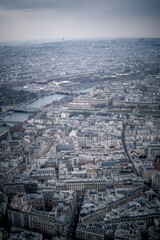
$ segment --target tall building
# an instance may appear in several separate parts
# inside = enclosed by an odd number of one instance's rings
[[[8,144],[8,151],[10,151],[11,150],[9,144],[9,143],[12,139],[11,134],[9,129],[8,132],[7,140]]]
[[[2,227],[0,227],[0,240],[4,240],[8,239],[8,233],[6,229]]]
[[[160,172],[156,172],[156,173],[152,175],[152,180],[151,178],[152,182],[151,180],[152,186],[153,189],[158,191],[158,190],[160,187]]]

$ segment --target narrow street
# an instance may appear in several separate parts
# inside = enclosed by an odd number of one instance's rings
[[[132,163],[130,156],[129,156],[126,144],[125,137],[125,132],[127,124],[128,123],[123,123],[122,133],[121,138],[122,138],[122,142],[124,149],[124,150],[127,155],[129,163]]]
[[[70,231],[70,239],[75,240],[76,238],[76,228],[79,220],[79,216],[82,204],[83,204],[83,197],[78,197],[77,202],[77,207],[74,219],[73,218],[73,223],[71,228]]]
[[[128,158],[128,163],[131,163],[133,166],[133,168],[136,174],[139,175],[136,170],[132,162],[130,155],[129,155],[126,143],[125,136],[125,132],[127,124],[128,123],[123,123],[122,136],[121,134],[122,143],[124,150]]]

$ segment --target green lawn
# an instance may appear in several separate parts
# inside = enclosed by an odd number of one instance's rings
[[[133,111],[131,110],[107,110],[107,112],[114,113],[131,113]]]
[[[160,111],[154,111],[142,110],[144,111],[139,111],[140,114],[152,114],[150,115],[155,114],[160,114]]]

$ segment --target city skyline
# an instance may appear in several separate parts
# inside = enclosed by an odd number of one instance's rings
[[[149,240],[160,239],[160,112],[160,39],[110,39],[46,42],[42,41],[10,42],[4,42],[0,44],[0,138],[0,238],[9,240],[28,239],[40,240],[44,239],[84,240],[88,239],[93,240],[116,239]]]
[[[28,1],[4,1],[0,0],[0,29],[1,33],[0,37],[0,41],[34,40],[39,39],[76,38],[119,38],[148,37],[160,37],[160,29],[159,25],[160,19],[160,4],[158,0],[142,0],[138,1],[114,0],[113,1],[107,0],[102,0],[98,1],[92,0],[80,1],[74,0],[63,1],[65,0],[58,1],[56,0],[52,1],[48,0],[44,2],[40,0]]]

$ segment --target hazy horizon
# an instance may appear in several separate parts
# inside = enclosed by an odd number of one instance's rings
[[[14,0],[0,0],[0,41],[25,41],[32,40],[55,39],[72,39],[115,38],[160,38],[160,0],[98,0],[100,1],[92,0],[48,0],[44,1],[40,0],[30,0],[24,1]]]
[[[6,44],[12,45],[17,44],[37,43],[51,43],[58,42],[56,43],[67,41],[100,41],[111,41],[118,40],[116,41],[125,40],[138,40],[143,39],[145,41],[152,39],[156,41],[156,40],[160,40],[160,37],[144,37],[146,38],[140,37],[124,37],[102,38],[100,37],[94,38],[90,37],[92,38],[50,38],[46,39],[44,38],[40,39],[36,38],[34,39],[30,39],[24,40],[26,39],[12,40],[0,40],[0,43],[2,46]]]

